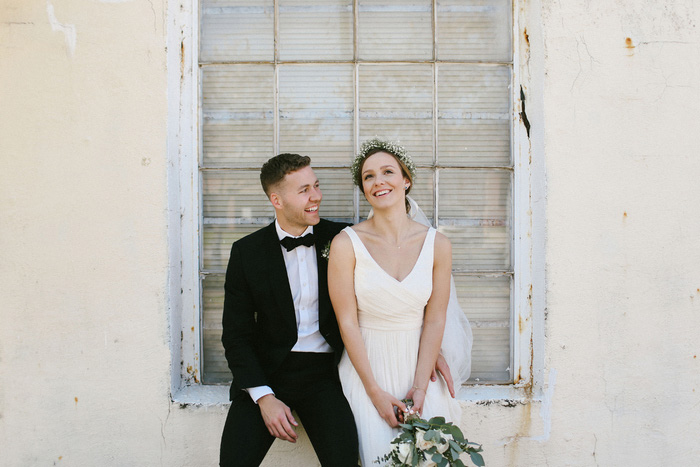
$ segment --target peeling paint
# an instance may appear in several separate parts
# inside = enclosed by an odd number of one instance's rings
[[[47,10],[49,21],[53,31],[61,31],[64,35],[69,55],[72,57],[75,53],[77,34],[75,25],[71,24],[64,24],[59,22],[56,17],[54,11],[54,7],[49,0],[47,0]]]
[[[552,403],[557,373],[556,369],[550,369],[549,378],[546,389],[543,394],[539,412],[543,425],[543,433],[538,436],[524,436],[520,434],[503,439],[501,443],[502,447],[515,441],[519,441],[523,440],[541,442],[545,442],[549,440],[551,434],[552,422]],[[521,432],[529,432],[530,420],[529,409],[524,421],[525,427]],[[529,408],[533,405],[526,402],[525,406]]]
[[[521,85],[520,90],[521,109],[520,114],[523,124],[525,127],[528,139],[530,136],[530,123],[527,116],[525,108],[525,96],[524,91]]]

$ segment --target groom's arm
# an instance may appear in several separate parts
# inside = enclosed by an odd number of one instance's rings
[[[234,378],[235,385],[239,388],[247,388],[267,385],[267,379],[257,356],[255,341],[255,306],[248,283],[248,278],[245,273],[245,263],[242,257],[241,249],[238,243],[233,243],[226,274],[224,306],[222,322],[222,343],[224,347],[226,360]]]

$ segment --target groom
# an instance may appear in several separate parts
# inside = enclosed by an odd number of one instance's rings
[[[291,410],[297,411],[322,466],[357,466],[358,442],[354,419],[339,382],[337,368],[343,346],[327,289],[327,259],[322,256],[323,247],[346,225],[320,219],[319,210],[322,194],[308,157],[294,154],[280,154],[262,165],[260,177],[263,188],[275,210],[275,222],[233,243],[226,275],[222,341],[233,380],[230,391],[231,404],[222,435],[220,454],[220,466],[259,466],[276,437],[294,443],[297,439],[295,428],[298,424]]]

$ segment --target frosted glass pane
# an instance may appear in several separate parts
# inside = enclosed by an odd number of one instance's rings
[[[204,224],[224,224],[241,223],[235,218],[247,218],[274,217],[274,211],[260,184],[259,170],[253,171],[205,171],[203,175],[203,210]]]
[[[439,215],[441,219],[456,219],[463,220],[462,224],[470,225],[503,226],[510,224],[510,191],[511,175],[509,170],[470,170],[444,169],[440,171],[439,192]]]
[[[494,277],[463,275],[455,274],[454,278],[457,289],[459,302],[463,310],[470,321],[473,327],[510,327],[510,276],[506,275]]]
[[[353,192],[353,184],[349,169],[320,169],[316,168],[314,170],[319,180],[323,195],[320,211],[322,217],[348,222],[352,222],[354,217]]]
[[[312,0],[279,0],[279,52],[280,60],[318,60],[322,61],[337,60],[351,60],[353,56],[353,0],[327,0],[323,2]]]
[[[222,329],[222,317],[224,297],[224,290],[225,274],[211,274],[204,277],[202,281],[202,323],[204,329]]]
[[[311,157],[313,166],[345,164],[354,151],[353,139],[354,107],[353,70],[352,65],[333,65],[319,66],[296,65],[279,67],[280,152],[300,153]]]
[[[270,65],[224,65],[205,67],[202,72],[202,132],[203,162],[205,166],[214,167],[228,166],[259,167],[265,161],[274,155],[274,68]]]
[[[446,166],[481,167],[496,166],[500,167],[511,166],[510,120],[493,120],[463,119],[457,118],[455,119],[441,119],[438,123],[438,151],[439,163]]]
[[[200,62],[251,61],[272,61],[274,57],[274,6],[272,0],[203,0],[201,4],[200,53]]]
[[[227,266],[233,242],[263,227],[265,225],[234,224],[230,225],[210,224],[203,225],[202,242],[202,259],[204,270],[224,273]]]
[[[440,164],[445,165],[476,166],[507,166],[511,164],[510,146],[510,68],[506,66],[489,66],[444,64],[438,68],[438,151]]]
[[[473,328],[474,341],[472,351],[472,372],[470,377],[470,381],[475,382],[507,382],[511,380],[510,371],[510,329],[506,328]]]
[[[362,65],[359,69],[359,79],[360,142],[375,136],[382,138],[399,141],[412,156],[417,165],[432,165],[433,159],[433,69],[431,64],[411,64],[409,65]]]
[[[202,329],[203,349],[203,383],[208,384],[217,384],[230,383],[232,380],[232,376],[226,361],[223,346],[221,342],[221,329]]]
[[[482,226],[466,226],[440,225],[438,230],[444,234],[451,240],[453,256],[453,269],[460,271],[493,270],[509,270],[511,265],[510,254],[510,234],[506,226],[496,226],[492,227]]]
[[[440,173],[438,207],[439,205],[440,230],[451,239],[453,247],[453,268],[457,270],[510,270],[511,220],[511,203],[510,199],[511,179],[509,171],[489,170],[470,170],[442,169]]]
[[[379,60],[384,61],[418,59],[427,60],[433,58],[432,9],[432,1],[420,0],[359,0],[358,46],[360,59],[367,60]]]
[[[434,213],[434,180],[433,176],[434,170],[430,169],[417,169],[417,174],[413,186],[409,195],[417,202],[432,224]],[[370,206],[361,192],[360,194],[360,216],[365,219],[370,211]]]
[[[511,0],[437,0],[437,57],[441,60],[511,61],[511,42],[512,21]]]
[[[223,346],[221,342],[221,335],[225,276],[221,274],[206,275],[202,281],[202,336],[204,349],[203,354],[203,375],[204,383],[229,383],[232,378],[225,359]]]

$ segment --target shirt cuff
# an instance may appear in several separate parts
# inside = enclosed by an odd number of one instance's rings
[[[275,394],[269,386],[259,386],[257,387],[253,387],[245,389],[256,404],[259,399],[266,395],[271,394]]]

